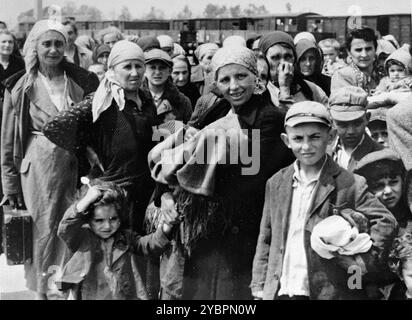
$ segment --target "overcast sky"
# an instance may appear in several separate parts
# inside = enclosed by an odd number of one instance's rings
[[[101,9],[106,19],[111,19],[113,15],[119,16],[121,6],[128,6],[133,17],[138,18],[150,11],[150,7],[154,6],[164,11],[167,17],[179,13],[187,3],[194,14],[201,14],[208,3],[212,3],[229,6],[234,6],[238,4],[243,7],[250,3],[258,5],[264,4],[271,13],[281,13],[286,11],[286,3],[291,2],[293,12],[302,11],[309,11],[327,15],[340,15],[347,14],[349,9],[353,5],[359,5],[364,14],[405,13],[410,13],[412,0],[398,0],[394,1],[386,0],[370,0],[366,1],[354,0],[149,0],[79,0],[75,2],[79,5],[84,4],[93,5]],[[35,0],[0,0],[0,20],[6,21],[12,26],[16,24],[18,14],[29,9],[34,7]],[[51,4],[62,5],[68,0],[43,0],[44,7]]]

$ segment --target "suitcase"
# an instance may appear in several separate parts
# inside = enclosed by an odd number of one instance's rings
[[[32,262],[32,231],[33,225],[32,218],[26,210],[20,210],[14,211],[8,210],[4,210],[3,241],[3,246],[8,265],[18,265]]]

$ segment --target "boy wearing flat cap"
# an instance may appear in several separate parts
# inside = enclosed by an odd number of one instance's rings
[[[332,154],[333,159],[342,167],[352,172],[355,168],[360,159],[369,153],[383,149],[383,146],[377,143],[369,137],[365,130],[369,120],[370,114],[366,112],[367,100],[367,93],[361,88],[352,86],[348,86],[335,91],[331,95],[329,101],[330,113],[334,126],[337,130],[338,138],[337,142],[333,149]]]
[[[375,109],[369,111],[371,115],[367,126],[371,134],[372,139],[379,144],[381,144],[385,148],[389,148],[389,142],[387,125],[386,118],[387,108],[382,107]]]
[[[357,176],[338,166],[326,152],[327,145],[334,139],[335,133],[327,109],[322,104],[307,101],[294,104],[286,114],[285,123],[286,134],[282,134],[283,141],[293,152],[297,159],[293,164],[280,171],[267,181],[266,188],[265,201],[256,251],[253,264],[251,290],[255,298],[268,300],[279,299],[284,300],[315,299],[367,299],[366,287],[373,283],[382,263],[382,252],[386,252],[397,228],[396,220],[388,210],[368,191],[364,178]],[[373,244],[367,252],[350,255],[333,254],[328,258],[323,258],[312,249],[310,237],[313,229],[319,222],[336,213],[343,217],[355,228],[370,235]],[[361,289],[348,286],[348,280],[351,275],[348,271],[351,266],[361,273],[362,282]],[[367,227],[358,223],[359,219],[349,217],[345,212],[350,212],[367,221]]]

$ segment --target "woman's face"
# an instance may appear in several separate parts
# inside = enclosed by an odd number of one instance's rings
[[[9,56],[12,54],[14,47],[14,40],[12,36],[8,34],[0,34],[0,55]]]
[[[60,64],[63,59],[65,47],[66,43],[63,35],[58,32],[54,31],[48,31],[39,37],[37,44],[37,53],[40,65],[47,67],[54,67]]]
[[[216,80],[217,87],[220,91],[225,99],[234,107],[242,106],[244,104],[250,99],[254,91],[255,87],[256,80],[256,76],[252,73],[245,67],[237,64],[230,64],[225,66],[224,66],[218,70],[217,81]]]
[[[189,72],[187,64],[184,61],[180,60],[174,60],[172,75],[171,74],[174,83],[179,87],[183,87],[184,86],[188,83],[189,79]]]
[[[269,67],[265,60],[263,59],[258,59],[257,62],[258,75],[259,77],[262,81],[265,87],[266,87],[269,81]]]
[[[120,227],[120,219],[117,213],[115,208],[112,206],[103,206],[97,207],[94,211],[94,215],[90,222],[90,225],[94,233],[98,236],[103,239],[107,239],[111,237]]]
[[[313,48],[306,51],[299,60],[299,67],[302,74],[306,77],[311,76],[314,74],[316,66],[316,61],[317,57],[315,49],[314,50]]]
[[[103,38],[103,43],[107,45],[112,49],[115,44],[115,43],[119,41],[118,37],[116,33],[107,33]]]
[[[161,86],[165,84],[167,80],[171,73],[171,68],[167,65],[164,63],[160,61],[155,61],[148,63],[146,66],[146,70],[145,74],[150,84],[154,86]]]
[[[97,62],[105,66],[106,71],[107,69],[107,67],[109,54],[108,52],[104,52],[97,58]]]
[[[203,69],[204,73],[208,73],[212,70],[211,63],[213,57],[216,52],[215,50],[210,50],[205,54],[204,54],[199,62],[199,63]]]
[[[292,49],[281,45],[280,44],[276,44],[268,49],[266,53],[266,58],[268,59],[270,66],[271,79],[276,82],[278,78],[278,68],[281,63],[286,62],[292,64],[295,62],[294,53]]]
[[[126,91],[137,91],[141,84],[144,72],[144,64],[140,60],[135,59],[131,60],[128,60],[120,63],[113,67],[114,74],[116,79],[120,84],[122,88]]]
[[[366,71],[372,67],[375,60],[376,50],[372,41],[366,41],[362,39],[356,38],[352,40],[350,49],[349,53],[355,65],[357,65],[362,71]]]

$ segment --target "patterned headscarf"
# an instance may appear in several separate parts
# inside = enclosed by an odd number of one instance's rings
[[[49,31],[55,31],[60,33],[64,38],[66,44],[67,42],[68,36],[63,25],[59,22],[55,20],[39,20],[33,27],[28,36],[23,48],[23,52],[26,68],[26,73],[31,73],[36,65],[37,61],[37,52],[36,48],[37,42],[41,36],[45,33]]]
[[[125,104],[124,91],[119,82],[115,78],[113,67],[122,62],[129,60],[139,60],[144,66],[144,54],[141,48],[136,44],[125,40],[121,40],[114,45],[110,53],[108,60],[108,65],[109,69],[106,73],[105,77],[100,84],[93,98],[92,106],[93,122],[94,122],[99,118],[100,114],[110,107],[113,99],[115,100],[120,110],[123,110]]]
[[[235,64],[242,65],[255,75],[258,76],[257,64],[257,60],[256,56],[253,51],[245,47],[238,46],[234,47],[229,46],[219,49],[215,54],[213,58],[211,63],[214,74],[214,78],[216,81],[218,70],[224,66],[231,64]]]

